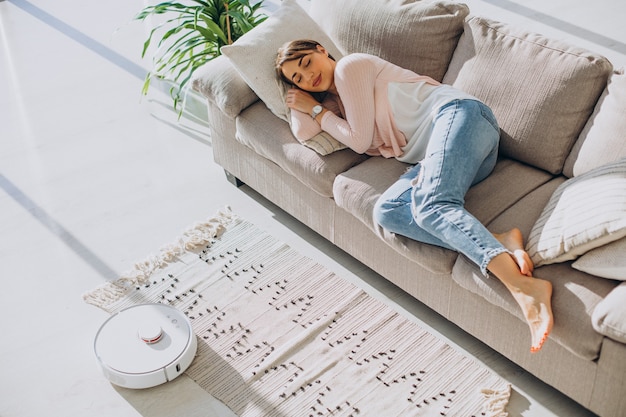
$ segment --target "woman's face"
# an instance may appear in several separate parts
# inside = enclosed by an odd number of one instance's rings
[[[305,55],[302,58],[285,62],[282,66],[282,71],[286,78],[291,81],[294,85],[308,92],[324,92],[334,88],[334,77],[335,61],[329,58],[326,50],[319,45],[316,49]]]

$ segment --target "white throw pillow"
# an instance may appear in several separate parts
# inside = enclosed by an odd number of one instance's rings
[[[626,343],[626,303],[623,302],[626,298],[626,282],[620,284],[609,293],[596,307],[592,315],[592,325],[597,332],[622,343]]]
[[[336,60],[343,56],[334,43],[295,0],[283,0],[281,6],[267,20],[244,35],[231,45],[222,47],[221,51],[231,62],[241,76],[255,93],[276,116],[290,123],[290,110],[285,104],[285,94],[289,86],[277,78],[274,67],[278,48],[289,41],[299,39],[312,39],[323,45]],[[327,134],[320,134],[310,140],[302,143],[323,155],[347,147]]]
[[[597,248],[626,236],[626,158],[617,162],[600,167],[566,181],[557,188],[530,232],[526,248],[536,266],[572,260],[592,249]]]
[[[597,276],[612,279],[626,281],[626,237],[592,250],[584,254],[571,265],[576,269]]]
[[[599,100],[592,115],[587,122],[565,163],[564,174],[570,177],[580,175],[592,169],[617,160],[626,157],[626,104],[626,76],[624,67],[613,72],[606,88]]]

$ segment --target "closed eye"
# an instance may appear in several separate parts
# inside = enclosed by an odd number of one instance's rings
[[[306,68],[310,65],[311,61],[310,57],[308,55],[300,58],[298,62],[298,67],[305,68]],[[295,73],[294,73],[292,77],[292,81],[297,84],[301,82],[302,78],[301,74]]]

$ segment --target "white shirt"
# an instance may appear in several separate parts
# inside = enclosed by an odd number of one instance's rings
[[[408,144],[402,148],[403,152],[401,156],[396,157],[399,161],[414,164],[419,162],[424,158],[432,130],[434,118],[441,107],[456,99],[468,99],[477,100],[476,98],[450,86],[442,84],[437,86],[423,82],[390,82],[388,86],[388,95],[389,101],[397,128],[405,135]]]

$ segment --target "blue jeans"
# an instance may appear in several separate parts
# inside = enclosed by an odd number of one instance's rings
[[[374,208],[374,220],[384,228],[394,233],[425,243],[435,245],[460,252],[480,267],[483,274],[487,275],[487,266],[494,257],[508,251],[481,223],[464,208],[464,197],[470,187],[486,178],[496,165],[500,133],[497,122],[489,107],[476,100],[454,100],[441,108],[433,121],[433,130],[424,159],[410,169],[395,183],[380,196]]]

